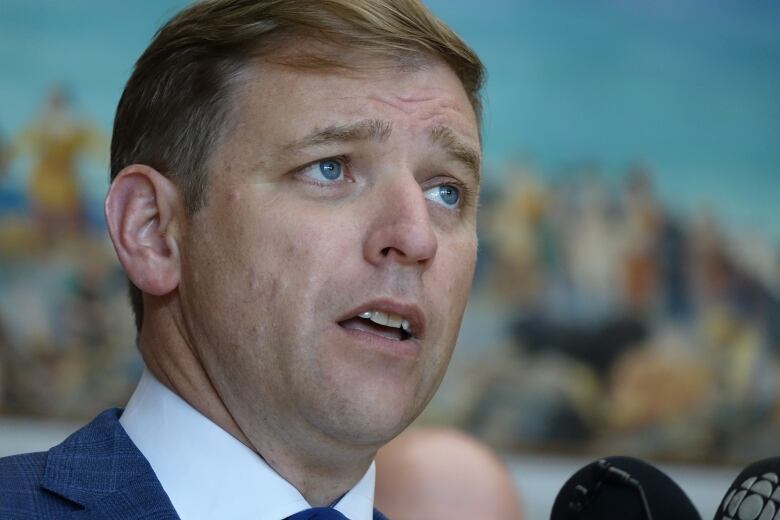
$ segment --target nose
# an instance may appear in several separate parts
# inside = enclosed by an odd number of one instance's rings
[[[436,254],[438,243],[438,238],[429,213],[428,204],[418,183],[412,178],[379,188],[373,199],[371,212],[372,218],[368,235],[364,245],[364,255],[367,261],[377,266],[392,262],[404,265],[419,266],[423,272],[429,268]]]

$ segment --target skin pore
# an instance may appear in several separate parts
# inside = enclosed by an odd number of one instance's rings
[[[236,109],[227,135],[210,156],[206,206],[188,217],[177,189],[167,178],[145,165],[130,165],[115,178],[105,205],[110,230],[120,259],[131,280],[144,292],[144,323],[138,342],[148,368],[186,401],[260,455],[314,506],[328,504],[351,488],[365,474],[377,450],[406,427],[430,400],[446,370],[460,325],[474,269],[480,148],[477,119],[457,76],[445,64],[433,60],[413,69],[389,65],[363,70],[304,70],[267,63],[253,63],[235,94]],[[405,317],[411,333],[402,341],[367,325],[357,315],[373,309]]]

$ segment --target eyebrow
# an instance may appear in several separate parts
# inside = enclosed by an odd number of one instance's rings
[[[384,142],[390,135],[392,127],[388,122],[377,120],[363,120],[355,123],[342,125],[331,125],[321,129],[316,129],[309,134],[285,146],[286,151],[291,152],[335,142],[348,142],[371,141]]]
[[[480,167],[481,161],[479,152],[475,149],[465,143],[447,126],[439,125],[432,129],[430,135],[433,142],[441,146],[445,151],[449,155],[466,166],[469,171],[474,177],[478,184],[480,181]]]
[[[284,148],[286,152],[297,152],[304,149],[339,142],[351,142],[370,141],[383,142],[388,139],[392,131],[391,123],[379,120],[363,120],[354,123],[339,125],[330,125],[320,129],[316,129],[307,135],[288,144]],[[442,125],[437,125],[430,131],[430,138],[433,143],[441,146],[446,153],[457,161],[463,164],[474,177],[478,184],[480,180],[480,169],[481,159],[478,151],[465,143],[449,127]]]

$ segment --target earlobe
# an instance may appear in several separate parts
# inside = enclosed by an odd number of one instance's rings
[[[105,214],[110,236],[119,259],[129,279],[144,293],[160,296],[173,292],[178,285],[180,277],[180,259],[178,242],[183,208],[178,189],[170,180],[149,166],[134,164],[123,169],[115,178],[109,188],[104,207]]]

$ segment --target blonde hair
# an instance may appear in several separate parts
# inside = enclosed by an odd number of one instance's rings
[[[192,214],[205,204],[208,158],[225,133],[230,116],[234,88],[249,62],[256,58],[272,58],[294,67],[356,67],[338,56],[345,51],[375,57],[389,58],[404,66],[414,67],[432,57],[448,64],[460,80],[479,119],[481,115],[480,91],[484,80],[484,68],[475,53],[450,29],[417,0],[207,0],[196,3],[177,14],[161,28],[137,62],[118,104],[111,146],[111,180],[128,164],[139,163],[150,165],[170,178],[181,189],[187,210]],[[130,283],[131,301],[139,331],[142,323],[142,293]],[[325,45],[295,46],[295,53],[291,44],[301,38],[315,39]]]

